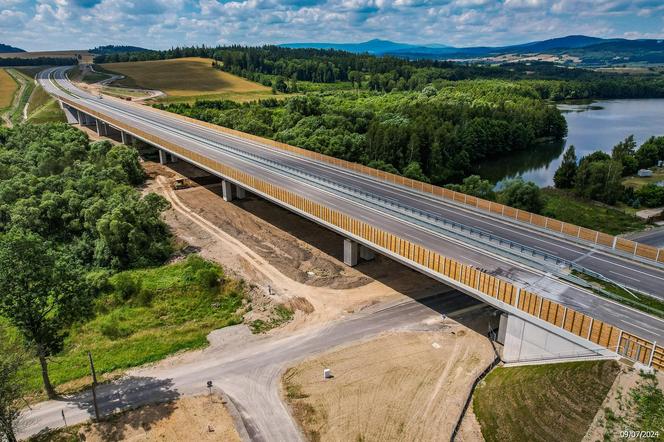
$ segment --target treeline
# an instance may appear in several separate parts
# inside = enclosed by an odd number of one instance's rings
[[[75,57],[70,58],[50,57],[24,58],[13,57],[11,58],[0,58],[0,66],[4,67],[7,66],[45,66],[49,65],[54,66],[65,66],[78,64],[78,59]]]
[[[554,176],[555,187],[562,189],[572,189],[577,195],[612,205],[622,201],[636,208],[643,206],[650,207],[656,207],[664,205],[664,187],[653,183],[645,185],[635,190],[631,187],[625,187],[622,183],[623,177],[633,175],[640,169],[646,169],[657,165],[659,161],[664,161],[664,137],[652,137],[644,142],[639,148],[632,135],[614,146],[610,155],[601,151],[597,151],[577,160],[575,149],[572,145],[565,153],[562,161]]]
[[[199,101],[192,105],[186,104],[159,105],[164,109],[220,125],[274,139],[314,151],[400,173],[412,178],[441,183],[461,180],[479,161],[532,147],[536,140],[544,138],[560,139],[566,135],[566,121],[556,108],[542,101],[532,87],[496,80],[456,82],[440,89],[428,85],[422,92],[405,92],[382,94],[366,91],[354,94],[350,91],[297,96],[284,100],[269,99],[255,103],[241,104],[228,101]]]
[[[209,47],[203,46],[177,47],[162,51],[116,52],[98,55],[95,59],[95,63],[156,60],[186,57],[204,57],[213,59],[215,67],[271,87],[280,92],[298,92],[296,82],[301,81],[326,84],[341,82],[351,82],[353,87],[384,92],[414,90],[419,91],[431,83],[472,79],[497,79],[534,81],[533,85],[541,98],[557,101],[571,99],[596,98],[629,98],[664,97],[664,78],[601,72],[577,68],[570,68],[546,62],[510,63],[494,66],[431,60],[411,60],[388,56],[375,56],[368,54],[357,54],[331,49],[286,48],[277,46],[250,47],[244,46],[229,46]]]

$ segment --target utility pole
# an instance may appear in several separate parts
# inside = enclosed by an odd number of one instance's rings
[[[97,381],[96,374],[92,357],[90,351],[88,351],[88,355],[89,359],[91,372],[93,381],[92,382],[92,392],[94,408],[96,419],[98,421],[100,420],[100,416],[97,402],[96,393],[96,389]]]

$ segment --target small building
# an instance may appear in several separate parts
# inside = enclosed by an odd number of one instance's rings
[[[651,170],[647,169],[640,169],[638,172],[638,176],[641,177],[650,177],[654,174],[653,173]]]

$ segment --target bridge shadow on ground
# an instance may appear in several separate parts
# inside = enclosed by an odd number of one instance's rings
[[[371,261],[360,260],[358,265],[350,270],[343,262],[343,237],[332,231],[248,192],[244,199],[232,201],[232,204],[285,234],[286,240],[277,241],[274,246],[287,248],[294,261],[311,259],[309,252],[293,249],[293,239],[300,240],[325,254],[325,260],[333,263],[332,268],[327,268],[339,279],[344,279],[349,273],[364,276],[345,286],[334,286],[334,276],[318,284],[314,281],[302,280],[298,281],[314,286],[322,285],[338,288],[362,287],[373,280],[379,281],[394,290],[420,302],[438,313],[447,315],[455,311],[477,305],[479,301],[389,258],[379,254]],[[206,199],[208,206],[199,207],[207,220],[214,209],[209,206],[218,200],[220,204],[225,204],[222,199],[221,180],[183,161],[168,164],[169,168],[205,188],[195,192],[208,192],[215,195]],[[499,319],[494,308],[488,306],[454,318],[455,320],[483,335],[487,335],[490,329],[497,328]],[[272,263],[267,245],[259,241],[252,244],[245,242],[246,233],[237,228],[224,225],[224,229]],[[298,280],[299,275],[275,265],[280,271],[293,279]],[[436,298],[454,298],[449,302],[438,302]],[[185,192],[177,192],[178,196],[187,198]],[[191,201],[184,201],[188,206]],[[269,238],[258,238],[264,240]]]

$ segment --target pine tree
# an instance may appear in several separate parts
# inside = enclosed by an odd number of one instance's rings
[[[577,164],[577,158],[575,152],[575,148],[572,144],[565,153],[562,161],[554,176],[554,183],[556,188],[565,189],[574,187],[574,182],[578,167]]]

